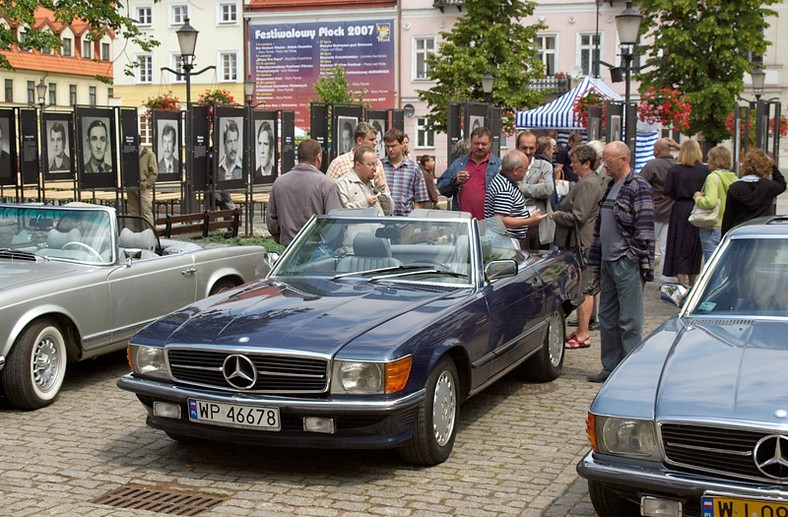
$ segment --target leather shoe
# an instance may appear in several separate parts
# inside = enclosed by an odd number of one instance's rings
[[[602,383],[606,381],[606,380],[609,376],[609,374],[603,371],[601,371],[597,374],[588,376],[587,379],[589,382],[596,383]]]

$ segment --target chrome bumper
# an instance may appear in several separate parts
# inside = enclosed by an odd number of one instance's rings
[[[695,474],[669,470],[660,464],[658,468],[648,468],[642,464],[623,464],[607,463],[594,457],[593,452],[589,452],[578,464],[576,468],[579,475],[586,479],[607,485],[614,485],[617,491],[639,495],[660,494],[670,494],[676,497],[683,497],[689,501],[698,501],[704,494],[711,493],[718,495],[722,494],[744,498],[764,498],[788,500],[788,490],[781,489],[778,484],[759,483],[755,481],[741,481],[725,479],[716,479],[701,473]]]

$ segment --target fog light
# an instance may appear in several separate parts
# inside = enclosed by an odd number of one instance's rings
[[[304,431],[311,432],[333,434],[335,430],[333,418],[313,417],[304,417],[303,424]]]
[[[177,404],[166,402],[153,402],[153,410],[154,416],[166,418],[179,419],[181,418],[181,408],[179,404]]]
[[[683,514],[682,502],[670,499],[665,499],[652,496],[643,496],[641,499],[641,515],[648,517],[662,517],[666,516],[671,517],[681,517]]]

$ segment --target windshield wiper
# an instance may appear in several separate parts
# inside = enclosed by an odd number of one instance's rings
[[[427,274],[433,274],[461,278],[468,278],[468,275],[448,270],[440,269],[430,266],[419,266],[412,265],[408,266],[400,266],[394,269],[387,274],[375,276],[369,279],[371,282],[383,279],[394,278]]]
[[[344,273],[337,274],[332,277],[332,280],[353,276],[358,276],[375,273],[397,270],[404,266],[390,266],[388,267],[371,269],[371,270],[356,271]]]

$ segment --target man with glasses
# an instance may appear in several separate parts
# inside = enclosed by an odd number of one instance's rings
[[[398,216],[406,216],[415,208],[422,208],[424,203],[429,201],[429,196],[421,169],[417,163],[405,156],[403,142],[404,134],[400,129],[392,128],[386,132],[383,138],[387,156],[381,160],[394,204],[393,215]]]
[[[643,289],[646,282],[654,279],[654,210],[652,190],[648,182],[633,171],[630,166],[630,150],[624,142],[615,141],[606,145],[603,151],[603,159],[605,167],[612,179],[603,198],[599,215],[595,225],[594,240],[589,252],[588,269],[599,280],[600,294],[599,319],[601,335],[601,355],[602,369],[599,373],[588,377],[589,382],[604,382],[616,366],[641,342],[644,322],[643,303]]]
[[[392,201],[387,187],[382,178],[374,179],[377,167],[378,157],[374,149],[366,144],[356,147],[354,154],[354,168],[336,181],[344,208],[359,209],[370,207],[375,207],[379,216],[384,216],[392,215]]]

